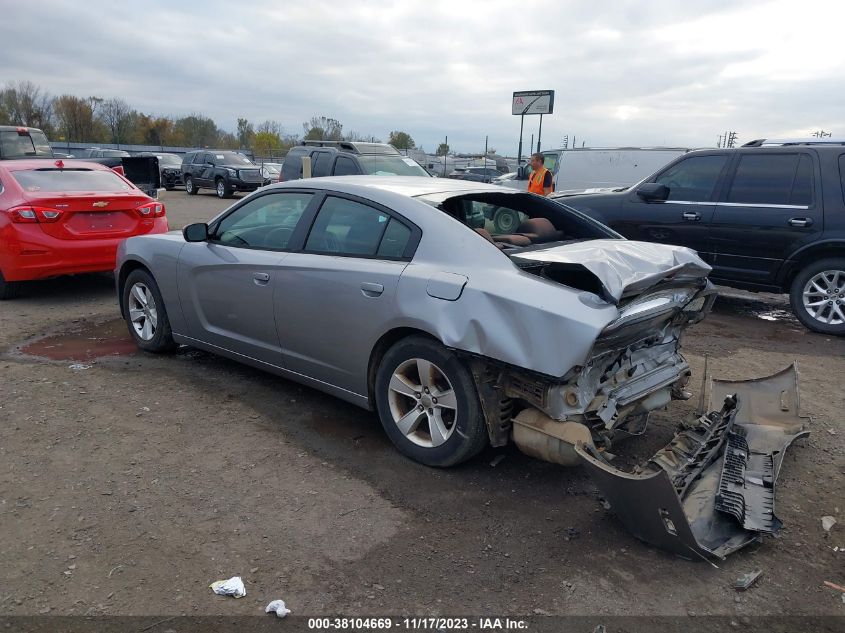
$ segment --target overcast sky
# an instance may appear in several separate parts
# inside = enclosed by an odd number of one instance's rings
[[[447,135],[454,151],[481,151],[487,134],[492,148],[515,156],[519,134],[519,117],[511,116],[511,93],[516,90],[555,89],[555,112],[543,120],[543,148],[558,146],[566,133],[593,146],[641,145],[708,146],[725,130],[737,130],[740,142],[762,137],[802,135],[821,128],[845,137],[845,3],[837,1],[646,0],[582,1],[500,0],[400,1],[204,1],[4,0],[0,28],[0,83],[29,79],[50,93],[123,98],[140,111],[164,115],[206,114],[223,128],[234,132],[237,118],[278,120],[289,133],[302,134],[302,122],[314,114],[338,118],[346,130],[386,138],[389,129],[403,129],[430,152]],[[540,119],[526,116],[525,149]]]

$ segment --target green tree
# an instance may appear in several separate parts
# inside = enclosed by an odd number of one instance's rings
[[[449,153],[450,149],[448,144],[444,143],[440,143],[436,151],[436,155],[439,156],[445,156]]]
[[[105,126],[95,115],[97,107],[102,100],[94,97],[82,98],[71,95],[63,95],[55,99],[53,106],[58,124],[57,132],[64,133],[66,140],[73,142],[81,142],[98,143],[105,142],[108,138],[108,132]]]
[[[389,134],[388,143],[397,149],[402,150],[414,149],[416,147],[413,138],[407,133],[403,131],[391,131]]]
[[[249,147],[252,145],[255,132],[253,125],[245,118],[238,118],[237,123],[237,136],[240,147],[245,148]]]
[[[200,114],[193,114],[176,120],[174,124],[174,131],[181,136],[185,145],[195,147],[213,147],[218,144],[220,134],[215,122],[211,119]]]

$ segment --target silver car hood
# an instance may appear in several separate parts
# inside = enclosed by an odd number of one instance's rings
[[[510,257],[519,266],[535,264],[561,264],[567,266],[584,268],[599,280],[608,296],[618,302],[626,295],[641,292],[667,279],[689,279],[706,277],[712,269],[693,250],[683,247],[618,239],[599,239],[516,253]]]

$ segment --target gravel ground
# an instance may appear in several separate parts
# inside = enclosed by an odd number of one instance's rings
[[[33,283],[21,299],[0,304],[0,587],[0,609],[7,614],[92,615],[257,614],[269,600],[282,597],[297,614],[432,614],[705,615],[844,615],[845,603],[823,580],[845,585],[845,498],[843,494],[845,340],[809,333],[791,317],[784,297],[726,291],[710,318],[690,331],[683,343],[698,383],[706,354],[713,375],[734,379],[767,375],[797,360],[800,366],[803,411],[812,417],[810,437],[789,449],[779,482],[777,513],[786,525],[781,533],[714,566],[681,560],[634,540],[599,502],[596,489],[583,471],[533,461],[512,449],[489,450],[462,467],[435,471],[408,461],[392,449],[374,415],[307,388],[186,347],[169,357],[134,352],[119,316],[108,274]],[[231,203],[204,193],[192,198],[177,190],[163,195],[172,227],[209,219]],[[674,422],[693,411],[696,397],[655,416],[651,441],[657,445],[670,439]],[[208,583],[237,574],[243,575],[249,595],[238,601],[212,595]],[[731,588],[736,577],[755,568],[765,573],[755,587],[741,594]],[[827,533],[820,526],[824,514],[840,521]],[[20,347],[36,342],[26,355]]]

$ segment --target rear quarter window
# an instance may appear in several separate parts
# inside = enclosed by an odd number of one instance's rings
[[[130,191],[134,188],[110,170],[64,169],[39,169],[27,171],[12,171],[12,176],[25,191],[32,192],[113,192]]]

